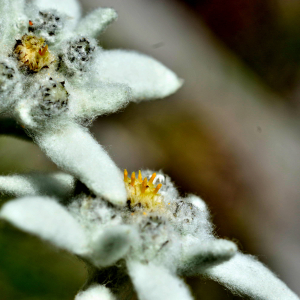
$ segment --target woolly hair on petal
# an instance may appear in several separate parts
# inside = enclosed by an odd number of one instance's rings
[[[246,296],[251,299],[260,300],[299,300],[299,297],[295,294],[275,275],[261,263],[251,256],[239,253],[230,260],[219,265],[206,270],[203,274],[218,282],[226,287],[234,293],[242,296]]]
[[[214,239],[203,242],[203,241],[196,243],[192,245],[185,245],[181,264],[182,266],[180,272],[186,276],[192,276],[201,274],[205,269],[209,268],[229,260],[236,254],[237,250],[237,246],[232,242],[227,240],[219,239]]]
[[[21,17],[24,17],[24,8],[25,0],[0,0],[0,16],[1,14],[0,23],[0,33],[1,35],[0,44],[2,51],[5,49],[9,49],[15,43],[15,39],[11,36],[15,36],[18,31],[18,22],[23,21]]]
[[[80,254],[86,251],[87,243],[87,239],[81,227],[66,209],[58,203],[54,199],[45,197],[26,197],[8,202],[4,204],[0,212],[0,218],[1,218],[11,223],[18,228],[31,234],[36,235],[45,240],[50,242],[56,246],[67,250],[73,253]]]
[[[96,82],[98,83],[92,83],[92,78],[88,85],[82,84],[76,88],[73,88],[73,100],[71,105],[70,103],[70,111],[72,115],[76,118],[83,119],[92,119],[100,115],[116,112],[118,110],[126,106],[131,98],[131,91],[129,87],[123,84],[115,84]]]
[[[176,204],[176,220],[177,228],[186,236],[192,236],[197,238],[197,240],[204,241],[208,240],[213,238],[213,225],[210,219],[210,215],[205,203],[202,199],[194,195],[189,195],[188,197],[180,199]]]
[[[0,191],[2,195],[14,196],[21,197],[19,196],[32,195],[38,195],[38,189],[34,186],[32,184],[25,176],[19,175],[14,175],[10,176],[0,176]]]
[[[127,264],[129,273],[136,291],[139,297],[139,300],[164,300],[168,299],[177,300],[191,300],[193,299],[189,290],[185,283],[175,275],[173,274],[166,268],[149,263],[150,264],[144,264],[137,262],[132,261]]]
[[[106,229],[98,235],[95,236],[91,242],[91,247],[94,253],[92,255],[94,264],[99,267],[103,267],[107,266],[112,265],[124,256],[128,251],[130,247],[135,236],[134,230],[130,226],[122,225],[115,226]]]
[[[17,100],[23,92],[22,90],[21,83],[23,79],[21,75],[19,74],[16,63],[13,59],[9,58],[1,58],[0,61],[0,113],[10,110],[12,106]]]
[[[108,288],[104,287],[106,286],[97,285],[93,285],[88,288],[88,289],[84,291],[80,291],[76,296],[74,300],[116,300],[116,299],[111,293]]]
[[[115,20],[116,20],[118,16],[115,10],[111,8],[97,8],[82,19],[80,21],[76,29],[76,33],[80,34],[81,35],[96,38]]]
[[[96,78],[100,81],[122,83],[128,85],[132,90],[133,101],[138,101],[157,98],[163,98],[173,93],[180,88],[182,84],[182,80],[178,78],[176,74],[156,60],[148,56],[133,51],[121,50],[109,50],[100,52],[95,58],[94,70]]]
[[[103,197],[112,203],[118,205],[124,205],[127,199],[125,187],[123,181],[123,177],[121,172],[109,156],[90,134],[87,129],[82,127],[74,122],[63,122],[54,124],[54,127],[44,131],[36,132],[34,137],[36,142],[40,147],[51,159],[55,163],[64,170],[80,180],[97,195]]]
[[[74,187],[74,179],[71,175],[63,173],[54,173],[50,174],[36,173],[29,173],[29,174],[2,176],[0,176],[0,193],[3,195],[21,197],[21,196],[36,195],[42,195],[55,196],[59,198],[64,198],[69,195],[72,191]]]
[[[35,4],[39,9],[44,10],[51,9],[55,9],[61,13],[68,15],[72,20],[72,27],[75,27],[81,16],[81,9],[80,4],[78,0],[33,0],[33,4]]]

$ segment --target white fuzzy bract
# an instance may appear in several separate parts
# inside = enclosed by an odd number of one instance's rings
[[[23,193],[26,197],[11,201],[5,204],[0,212],[0,217],[26,232],[36,235],[58,247],[65,249],[79,256],[88,263],[90,274],[86,289],[76,296],[76,300],[93,299],[114,299],[110,292],[100,284],[106,284],[106,277],[112,278],[116,274],[122,278],[130,277],[131,281],[140,300],[162,300],[166,299],[191,300],[192,296],[186,284],[177,276],[188,276],[203,275],[219,282],[237,294],[244,295],[256,300],[274,300],[278,299],[293,300],[300,299],[270,271],[253,257],[237,252],[237,247],[233,242],[217,238],[213,233],[209,212],[203,200],[194,195],[189,195],[185,198],[180,197],[170,178],[161,173],[157,173],[157,180],[154,179],[151,171],[142,171],[137,179],[142,186],[143,178],[150,184],[160,185],[159,194],[156,199],[160,205],[146,208],[143,198],[150,193],[157,193],[156,189],[136,198],[138,202],[131,204],[132,194],[139,190],[137,184],[127,190],[127,207],[108,204],[103,198],[93,196],[87,191],[78,190],[75,184],[73,191],[68,190],[67,198],[59,204],[60,200],[36,195],[40,182],[31,182],[31,189],[25,188]],[[122,292],[122,286],[117,284],[111,288],[118,298]],[[6,187],[1,190],[9,195],[12,191]],[[128,185],[133,182],[125,179]],[[26,187],[26,181],[21,185]]]
[[[89,289],[80,292],[75,298],[75,300],[115,300],[115,298],[106,287],[98,285],[94,285],[90,287],[89,288]]]
[[[0,10],[1,14],[0,29],[1,38],[0,45],[0,113],[5,112],[14,117],[45,152],[59,167],[77,177],[97,195],[105,198],[115,204],[124,205],[126,201],[125,188],[121,183],[119,170],[106,152],[96,142],[81,124],[89,124],[98,116],[115,112],[124,107],[130,102],[165,97],[175,92],[181,85],[181,80],[170,70],[154,59],[135,52],[122,50],[103,50],[95,40],[117,17],[117,13],[111,8],[99,8],[81,19],[81,9],[77,0],[34,0],[28,4],[23,0],[0,0]]]

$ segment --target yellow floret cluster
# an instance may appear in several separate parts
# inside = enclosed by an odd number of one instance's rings
[[[25,34],[20,41],[18,40],[14,50],[14,53],[22,65],[27,67],[30,71],[35,72],[39,72],[42,68],[47,67],[55,60],[54,54],[53,56],[48,49],[48,45],[45,43],[45,39],[43,38]]]
[[[124,180],[127,192],[127,196],[130,207],[139,206],[152,210],[152,209],[159,208],[163,207],[163,198],[158,192],[162,185],[163,184],[157,184],[157,185],[153,183],[157,173],[153,173],[150,179],[144,178],[143,180],[142,175],[140,170],[137,179],[134,171],[129,179],[127,170],[124,170]]]

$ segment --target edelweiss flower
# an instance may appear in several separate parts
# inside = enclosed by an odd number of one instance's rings
[[[100,299],[104,300],[121,299],[130,299],[132,285],[140,300],[191,300],[192,296],[187,286],[178,276],[203,275],[219,282],[237,294],[259,300],[300,300],[293,292],[264,266],[253,257],[238,252],[235,244],[227,240],[219,239],[214,236],[208,210],[204,202],[196,196],[190,195],[185,198],[180,197],[170,179],[161,173],[157,175],[149,171],[139,172],[137,178],[134,172],[130,178],[125,170],[124,177],[127,194],[127,206],[122,208],[111,204],[81,188],[79,183],[72,186],[72,177],[63,174],[39,177],[36,175],[0,177],[0,188],[3,193],[21,195],[25,197],[6,203],[0,213],[0,217],[10,222],[21,229],[35,235],[75,254],[86,262],[89,270],[89,278],[83,290],[76,296],[75,300],[85,300]],[[42,196],[49,193],[44,186],[51,183],[52,195],[63,195],[64,199],[60,203],[53,198]],[[60,178],[59,183],[54,184],[54,178]]]
[[[35,0],[25,6],[25,0],[0,0],[1,19],[0,24],[0,113],[5,112],[14,117],[41,148],[56,164],[79,179],[97,195],[105,198],[115,204],[124,204],[126,200],[126,193],[120,172],[108,155],[81,124],[90,122],[97,116],[114,112],[122,108],[130,102],[164,97],[176,91],[183,84],[174,73],[152,58],[132,51],[118,50],[103,50],[95,40],[118,15],[113,9],[99,8],[80,20],[80,7],[76,0]]]

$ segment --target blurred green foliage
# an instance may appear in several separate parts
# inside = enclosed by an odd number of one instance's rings
[[[69,254],[55,249],[37,238],[33,237],[21,232],[6,224],[2,224],[0,236],[0,282],[1,300],[13,300],[17,299],[28,300],[36,300],[40,299],[49,300],[71,300],[84,283],[86,277],[84,264],[75,257]]]

